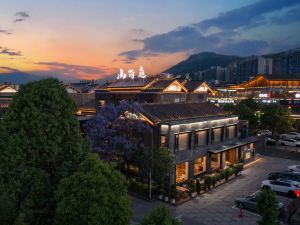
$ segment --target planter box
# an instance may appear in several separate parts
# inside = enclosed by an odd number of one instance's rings
[[[168,202],[169,201],[169,197],[167,196],[164,197],[165,202]]]
[[[171,203],[172,205],[176,205],[176,200],[175,199],[171,199]]]

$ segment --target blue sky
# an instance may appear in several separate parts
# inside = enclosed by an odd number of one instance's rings
[[[65,79],[74,77],[85,79],[99,78],[116,73],[121,66],[125,69],[136,68],[142,64],[148,73],[157,73],[162,71],[185,58],[191,54],[206,51],[244,56],[255,54],[262,54],[284,50],[300,46],[299,40],[300,32],[300,0],[207,0],[154,0],[150,1],[142,0],[54,0],[50,1],[42,0],[12,0],[1,2],[0,15],[0,72],[9,68],[13,70],[20,70],[39,75],[51,75]]]

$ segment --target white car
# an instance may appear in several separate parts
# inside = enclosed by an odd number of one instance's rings
[[[300,147],[300,141],[293,139],[280,139],[279,141],[278,139],[278,144],[287,146]]]
[[[275,180],[266,180],[262,181],[261,188],[264,189],[269,189],[275,192],[285,194],[293,198],[300,196],[300,187],[298,182],[292,181],[285,179],[279,178],[281,179]]]
[[[299,173],[300,171],[300,165],[292,165],[288,167],[288,170],[291,171]]]
[[[272,136],[272,132],[268,130],[261,130],[260,133],[260,135]]]
[[[300,133],[294,132],[290,132],[286,134],[280,134],[279,137],[281,139],[299,139],[300,141]]]

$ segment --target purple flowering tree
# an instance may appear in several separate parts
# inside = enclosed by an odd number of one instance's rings
[[[145,135],[151,134],[152,130],[147,123],[139,118],[139,114],[143,112],[142,106],[137,103],[133,103],[126,101],[121,101],[119,105],[115,106],[111,104],[106,104],[87,125],[87,131],[92,147],[95,152],[98,152],[103,160],[111,162],[118,162],[120,166],[123,162],[126,165],[133,162],[136,155],[139,151],[143,151],[145,148]]]

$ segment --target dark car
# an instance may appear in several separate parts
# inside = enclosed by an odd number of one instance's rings
[[[239,198],[235,200],[235,204],[238,208],[247,209],[252,211],[257,212],[256,200],[258,195],[261,192],[257,192],[256,194],[248,196],[243,198]],[[280,202],[278,204],[278,216],[280,216],[284,211],[284,204]]]
[[[271,180],[276,180],[280,178],[286,178],[290,180],[300,182],[300,174],[298,173],[287,171],[285,172],[277,172],[271,173],[268,175],[268,179]]]

